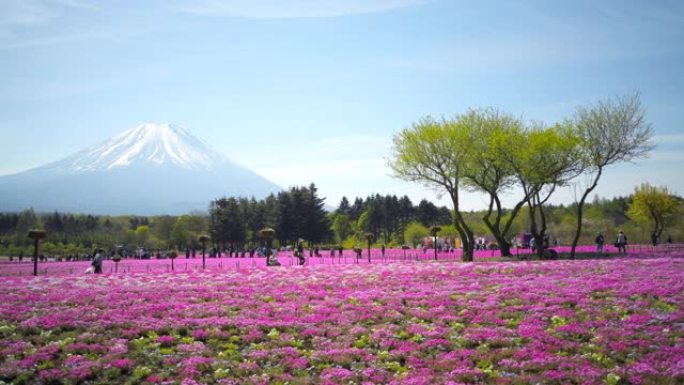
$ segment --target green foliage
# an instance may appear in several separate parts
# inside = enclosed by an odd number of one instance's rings
[[[454,225],[445,225],[440,227],[442,228],[441,229],[439,233],[439,236],[449,238],[456,238],[460,237]]]
[[[358,245],[359,241],[355,236],[351,236],[347,238],[342,242],[342,247],[346,249],[352,249],[356,247]]]
[[[431,224],[438,223],[446,217],[446,222],[450,222],[450,211],[444,207],[438,208],[431,203],[429,203],[435,210],[429,213],[420,213],[420,207],[414,207],[410,199],[406,196],[400,198],[395,195],[383,195],[376,194],[364,198],[356,198],[351,206],[345,196],[342,199],[334,217],[345,214],[349,219],[353,231],[359,240],[363,240],[363,233],[372,232],[378,243],[388,245],[393,242],[397,244],[403,243],[403,234],[407,224],[421,214]]]
[[[337,243],[341,243],[345,240],[351,235],[352,235],[354,230],[348,214],[335,214],[332,223],[332,230],[335,236],[335,240]]]
[[[673,216],[682,205],[682,201],[670,194],[666,186],[660,187],[651,186],[650,184],[645,183],[636,188],[627,212],[628,216],[638,222],[645,223],[651,223],[653,227],[651,233],[653,237],[660,237],[665,227],[669,222]]]
[[[153,217],[149,225],[151,234],[154,238],[159,240],[168,242],[170,238],[172,229],[175,222],[176,218],[172,216],[160,216],[156,217]],[[167,247],[170,245],[165,245],[163,246]]]
[[[148,242],[150,237],[149,225],[141,225],[136,228],[134,234],[135,234],[135,238],[137,245],[139,245],[148,248],[146,247],[151,247],[151,242]]]
[[[181,249],[188,247],[191,248],[199,248],[198,236],[206,231],[207,225],[205,218],[196,216],[184,215],[177,218],[172,228],[170,243]]]
[[[607,385],[618,385],[621,379],[621,377],[616,374],[611,372],[612,373],[608,373],[608,374],[604,380],[604,383]]]
[[[412,247],[422,244],[424,238],[430,235],[429,229],[422,224],[418,222],[410,222],[405,230],[404,237],[405,241]]]
[[[376,230],[376,226],[374,226],[374,221],[372,217],[374,214],[374,210],[372,207],[363,211],[356,224],[357,231],[361,236],[361,233],[368,232],[374,230]]]

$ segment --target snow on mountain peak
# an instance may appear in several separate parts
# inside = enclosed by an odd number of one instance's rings
[[[70,172],[81,172],[105,170],[141,164],[165,165],[170,164],[186,169],[193,170],[207,169],[225,160],[223,156],[213,151],[203,142],[193,136],[182,126],[166,123],[144,123],[123,132],[102,143],[87,149],[65,160],[60,166]]]

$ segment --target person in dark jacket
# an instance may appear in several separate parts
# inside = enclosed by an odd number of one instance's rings
[[[603,252],[603,248],[605,241],[605,239],[603,235],[599,232],[598,231],[595,239],[596,251],[597,253],[601,253]]]
[[[304,265],[306,260],[305,260],[303,243],[299,242],[296,247],[296,251],[295,255],[298,259],[299,266],[300,265]]]

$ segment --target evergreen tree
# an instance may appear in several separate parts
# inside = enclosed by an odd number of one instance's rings
[[[214,241],[220,247],[225,250],[229,244],[234,249],[244,243],[246,236],[246,232],[243,206],[249,201],[239,201],[235,197],[227,198],[223,197],[214,201],[210,205],[210,214],[211,232]]]
[[[416,209],[416,219],[425,226],[428,227],[439,224],[440,214],[439,209],[433,203],[424,199],[420,201],[420,202]]]
[[[359,197],[357,197],[354,202],[349,211],[349,216],[352,221],[357,221],[365,209],[365,205],[363,200]]]
[[[330,221],[324,207],[324,199],[317,196],[317,189],[313,183],[312,183],[306,191],[305,208],[305,214],[303,230],[303,234],[304,238],[314,243],[319,243],[331,238],[332,234]]]
[[[335,212],[335,214],[342,215],[349,217],[351,213],[351,207],[349,202],[345,195],[343,196]]]

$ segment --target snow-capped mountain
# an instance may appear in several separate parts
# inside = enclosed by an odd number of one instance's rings
[[[202,141],[194,137],[182,126],[165,123],[161,124],[146,123],[125,131],[99,144],[86,149],[57,162],[35,169],[39,171],[48,170],[69,173],[73,173],[103,171],[145,164],[162,166],[170,164],[183,169],[192,170],[205,170],[222,165],[229,161],[226,157],[211,149]]]
[[[195,210],[206,210],[211,200],[223,196],[242,196],[260,198],[280,190],[278,186],[257,174],[233,162],[190,134],[184,127],[172,124],[145,123],[125,131],[103,142],[58,161],[17,174],[0,177],[0,211],[13,211],[31,207],[39,211],[64,211],[103,214],[180,214]]]

